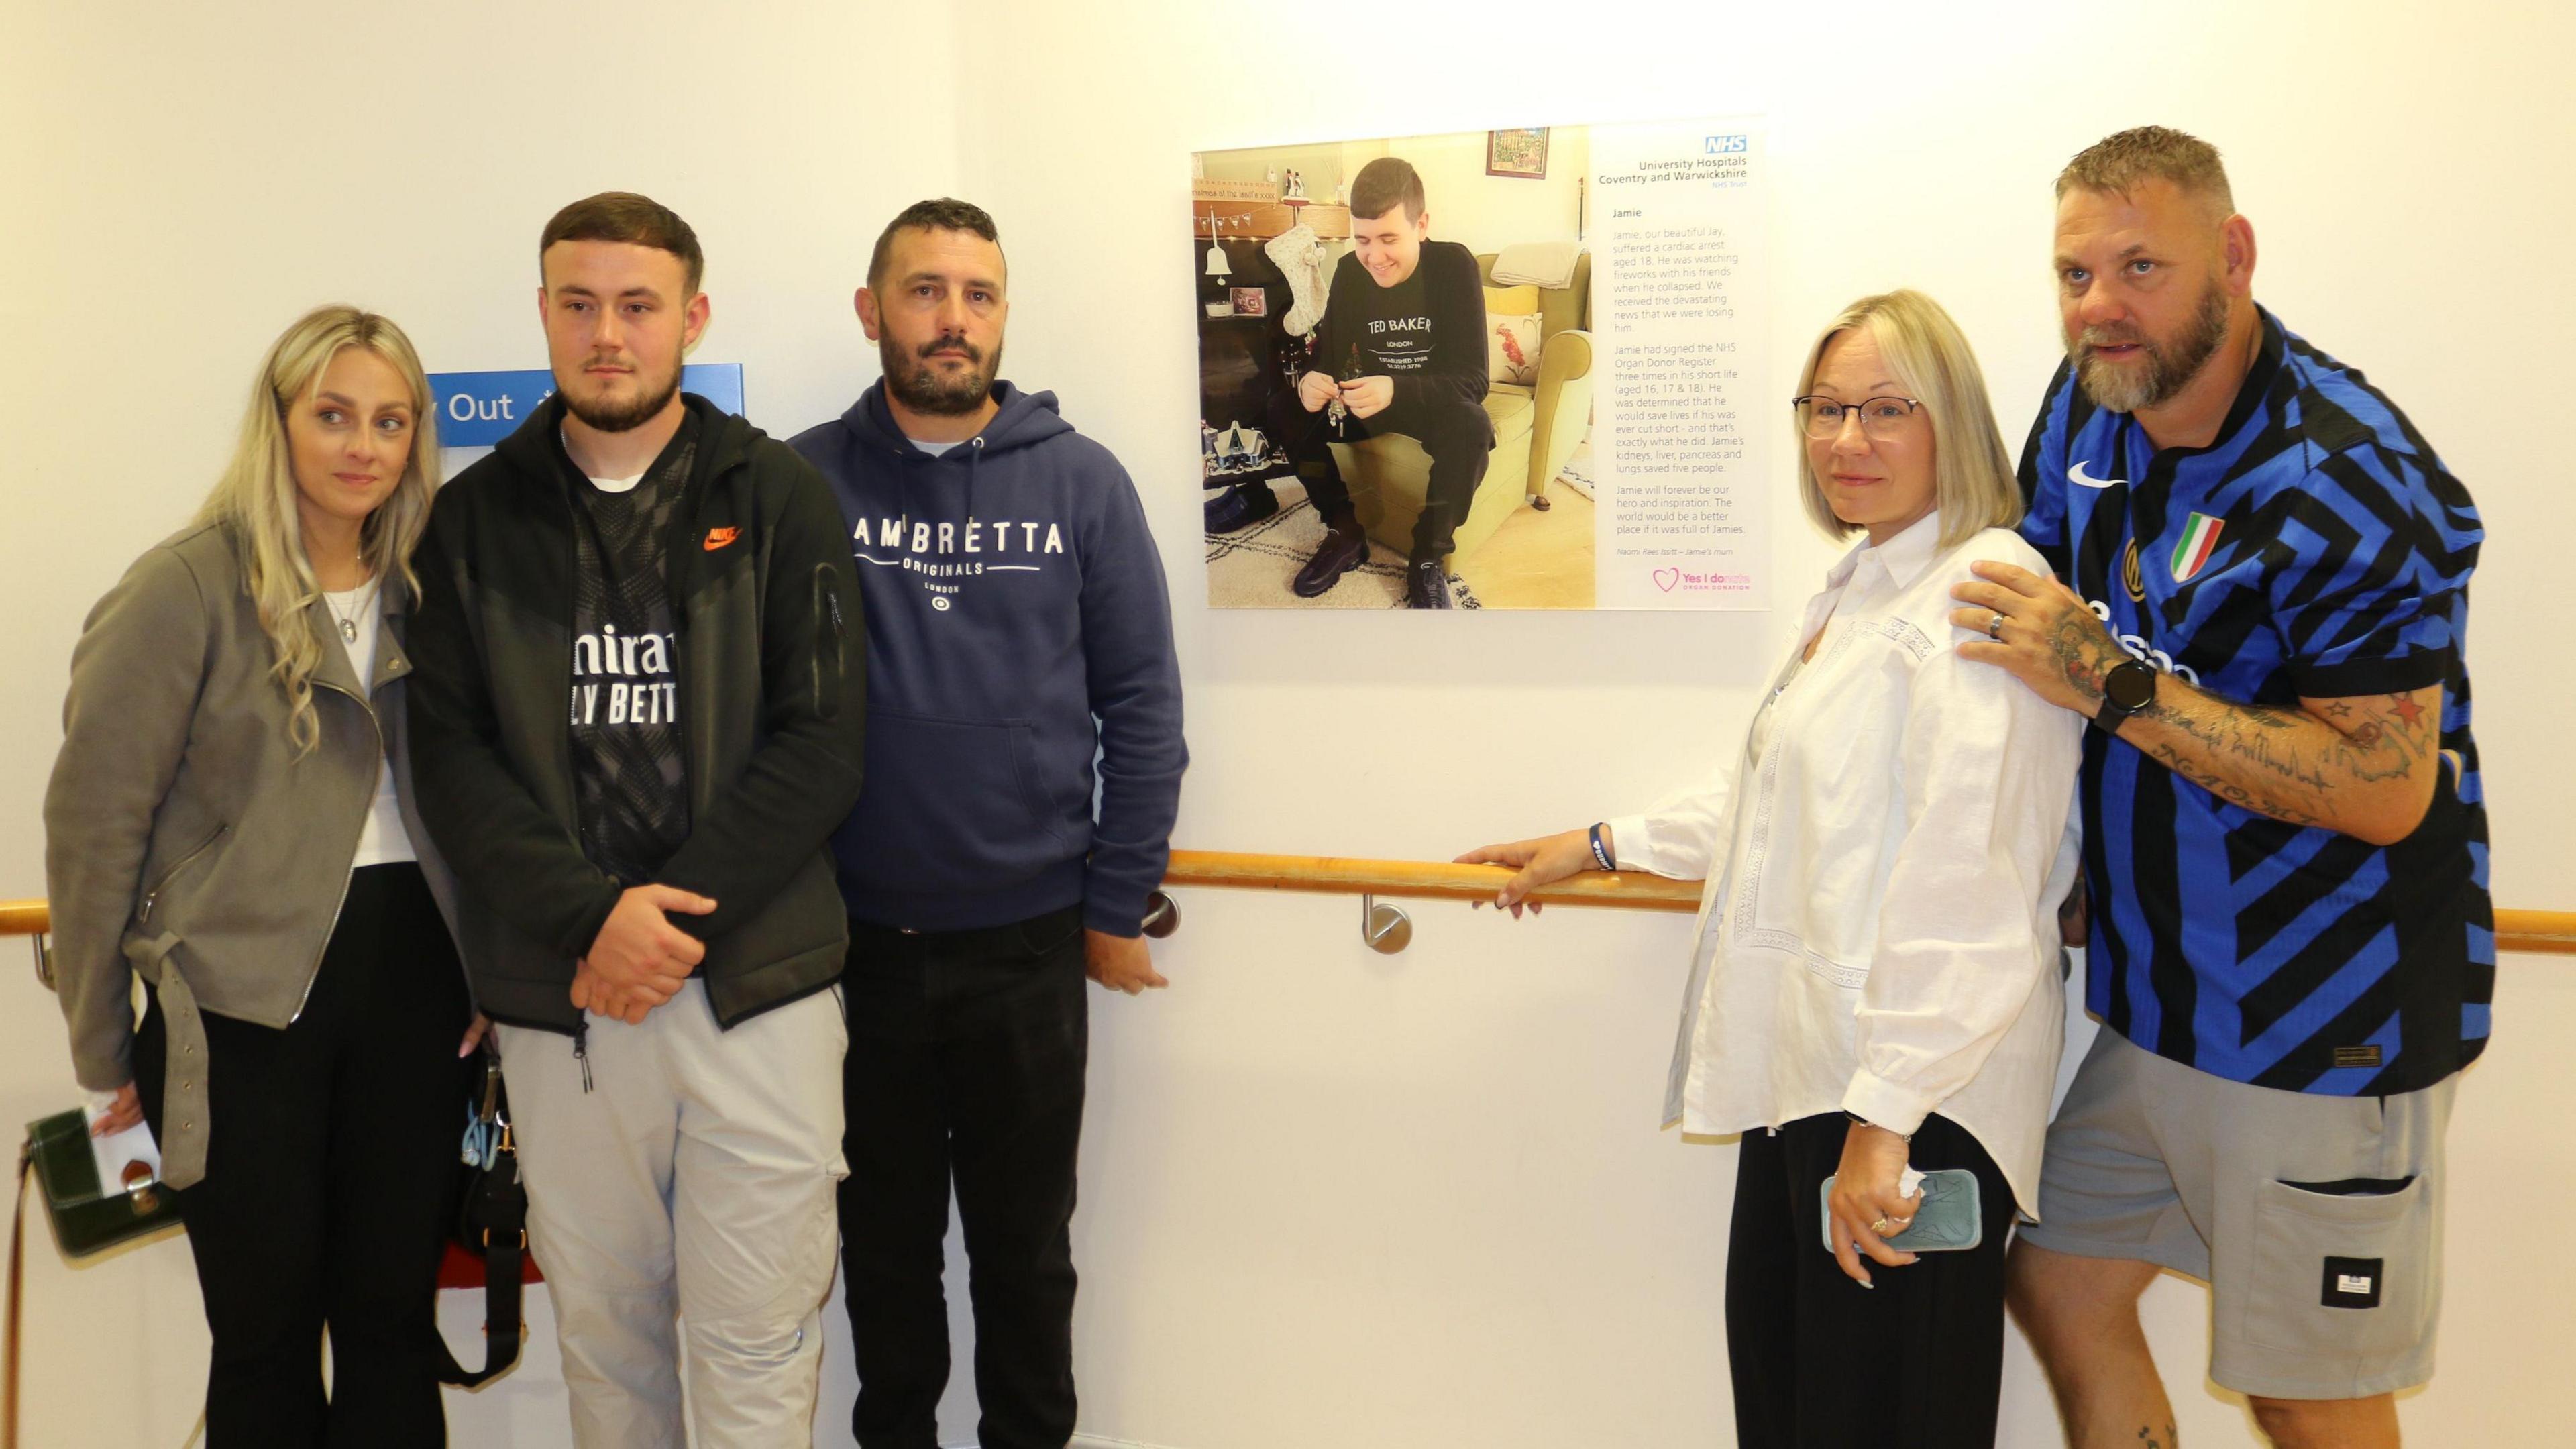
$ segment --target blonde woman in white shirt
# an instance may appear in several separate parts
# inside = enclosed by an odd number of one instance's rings
[[[1949,591],[1981,560],[2047,569],[2015,533],[2021,501],[1973,354],[1950,317],[1927,296],[1904,290],[1860,300],[1831,322],[1807,357],[1795,401],[1806,511],[1828,534],[1867,536],[1831,570],[1751,721],[1748,742],[1707,779],[1643,813],[1459,857],[1518,868],[1495,902],[1518,916],[1532,888],[1593,868],[1707,879],[1665,1118],[1694,1134],[1741,1134],[1726,1305],[1739,1440],[1745,1446],[1991,1446],[2002,1361],[2004,1247],[2015,1207],[2031,1213],[2064,1020],[2056,912],[2075,881],[2080,718],[2044,705],[2002,670],[1960,659]],[[1919,1255],[1891,1249],[1923,1199],[1901,1185],[1906,1168],[1973,1172],[1981,1195],[1982,1243],[1973,1249]]]

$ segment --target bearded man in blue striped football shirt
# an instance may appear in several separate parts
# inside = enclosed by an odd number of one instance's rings
[[[2439,1297],[2443,1143],[2457,1074],[2485,1045],[2494,974],[2487,841],[2464,655],[2468,584],[2483,532],[2469,496],[2397,407],[2354,370],[2292,333],[2251,297],[2257,249],[2213,146],[2150,126],[2088,147],[2058,177],[2055,266],[2067,352],[2021,458],[2028,536],[2057,577],[1989,564],[1957,591],[1963,655],[2004,666],[2044,698],[2092,719],[2080,788],[2086,851],[2088,1008],[2103,1024],[2049,1136],[2037,1224],[2024,1231],[2012,1261],[2012,1302],[2050,1374],[2074,1446],[2172,1442],[2172,1413],[2139,1327],[2135,1300],[2162,1267],[2209,1281],[2215,1300],[2211,1378],[2243,1393],[2278,1446],[2396,1446],[2393,1392],[2429,1378]]]

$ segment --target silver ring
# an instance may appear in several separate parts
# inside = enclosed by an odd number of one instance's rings
[[[1999,612],[1995,612],[1992,616],[1986,630],[1990,639],[1999,642],[2001,636],[2000,631],[2006,620],[2006,616]]]

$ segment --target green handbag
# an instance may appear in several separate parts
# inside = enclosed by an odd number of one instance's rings
[[[65,1257],[82,1258],[180,1222],[175,1193],[154,1181],[130,1190],[102,1185],[91,1146],[85,1112],[75,1109],[28,1124],[25,1156],[40,1189],[46,1215],[58,1247]]]
[[[0,1443],[14,1449],[18,1441],[26,1196],[30,1177],[39,1184],[46,1215],[59,1249],[66,1257],[80,1258],[180,1223],[173,1191],[151,1181],[131,1189],[103,1190],[89,1138],[87,1113],[77,1108],[29,1124],[19,1164],[9,1256],[5,1315],[7,1350],[0,1367]]]

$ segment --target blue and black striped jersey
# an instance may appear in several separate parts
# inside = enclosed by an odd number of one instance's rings
[[[2091,917],[2087,1004],[2113,1031],[2160,1055],[2234,1081],[2326,1095],[2386,1094],[2430,1086],[2475,1058],[2488,1038],[2494,959],[2486,828],[2464,650],[2468,584],[2483,534],[2471,499],[2401,412],[2359,374],[2287,331],[2265,311],[2261,354],[2211,447],[2156,449],[2133,417],[2096,408],[2062,364],[2020,460],[2027,537],[2132,653],[2225,699],[2274,705],[2444,686],[2440,777],[2428,817],[2408,839],[2382,849],[2329,829],[2289,825],[2219,798],[2123,742],[2089,730],[2080,788]]]

